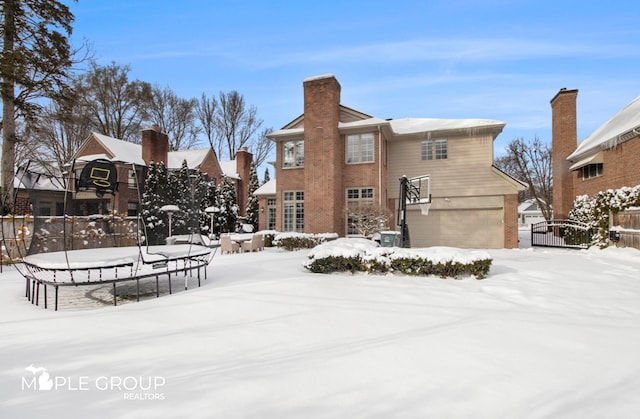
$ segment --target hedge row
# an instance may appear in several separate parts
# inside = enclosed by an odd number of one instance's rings
[[[273,244],[279,248],[282,248],[289,251],[304,249],[309,249],[313,248],[329,239],[333,239],[337,237],[337,234],[316,234],[294,233],[278,233],[273,240]]]
[[[304,267],[315,273],[349,272],[388,273],[395,272],[415,276],[435,275],[435,276],[456,278],[460,276],[475,276],[477,280],[487,277],[493,259],[481,259],[466,263],[450,261],[444,262],[435,262],[423,257],[416,256],[408,257],[392,257],[364,258],[360,256],[326,256],[326,257],[311,259]]]

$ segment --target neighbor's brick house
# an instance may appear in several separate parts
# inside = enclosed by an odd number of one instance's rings
[[[517,192],[527,187],[493,167],[493,141],[505,125],[500,121],[473,119],[464,120],[412,118],[393,120],[379,119],[340,104],[341,86],[332,74],[304,79],[304,113],[281,129],[267,136],[276,143],[275,179],[255,192],[260,198],[260,229],[275,227],[279,231],[298,231],[310,233],[334,232],[344,236],[350,233],[344,210],[352,205],[372,204],[387,208],[394,213],[398,205],[399,178],[404,175],[411,177],[431,174],[432,205],[428,216],[422,216],[419,207],[410,207],[407,216],[412,246],[446,245],[469,248],[512,248],[518,246]],[[396,224],[392,218],[391,229]]]
[[[617,113],[585,139],[578,143],[577,138],[577,123],[576,106],[578,89],[562,89],[551,99],[552,117],[553,192],[553,218],[558,219],[566,219],[576,197],[582,195],[592,196],[608,189],[618,189],[624,186],[632,187],[640,184],[640,96],[634,100]]]
[[[79,192],[75,195],[77,215],[86,215],[97,213],[106,213],[114,209],[117,213],[133,216],[137,214],[139,207],[139,193],[143,191],[148,165],[152,162],[163,162],[169,170],[179,170],[186,159],[188,169],[199,170],[218,184],[225,175],[233,180],[237,190],[239,213],[243,216],[246,211],[249,177],[252,155],[244,148],[237,151],[235,160],[220,163],[211,148],[179,151],[169,151],[168,136],[160,131],[158,126],[142,130],[142,140],[140,145],[92,132],[81,145],[73,157],[75,164],[74,171],[78,173],[87,161],[99,158],[103,158],[114,162],[118,172],[118,190],[114,197],[108,196],[99,199],[94,192]]]

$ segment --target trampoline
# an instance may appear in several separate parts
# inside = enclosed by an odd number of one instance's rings
[[[20,191],[27,191],[33,220],[30,240],[24,240],[25,220],[15,216],[12,223],[3,222],[2,238],[5,249],[11,241],[11,261],[26,281],[25,297],[33,304],[48,308],[52,297],[54,309],[58,311],[59,291],[63,287],[108,284],[112,286],[113,304],[117,305],[117,284],[126,281],[136,281],[136,300],[140,301],[140,279],[155,278],[156,297],[160,296],[160,277],[167,277],[170,294],[172,277],[183,275],[186,290],[189,277],[197,276],[197,284],[201,286],[201,277],[207,279],[206,268],[212,260],[216,249],[207,238],[199,233],[198,217],[187,222],[180,235],[170,236],[168,232],[164,235],[166,244],[149,244],[147,230],[149,223],[139,210],[135,216],[118,215],[113,209],[115,197],[120,185],[129,183],[129,179],[118,182],[118,172],[125,172],[134,179],[139,179],[135,163],[117,166],[106,158],[73,161],[65,174],[59,178],[56,187],[48,188],[42,186],[54,183],[53,178],[49,178],[35,165],[29,162],[17,171],[12,208],[17,208],[20,200]],[[193,209],[199,207],[192,192],[190,205]],[[137,202],[142,202],[139,184],[137,188]],[[48,291],[53,288],[53,297]]]

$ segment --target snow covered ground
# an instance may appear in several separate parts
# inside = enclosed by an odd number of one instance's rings
[[[30,305],[24,297],[24,280],[9,267],[0,277],[0,417],[5,418],[398,418],[637,418],[640,411],[640,251],[630,249],[572,250],[530,248],[515,250],[488,250],[494,263],[486,280],[421,277],[310,274],[302,267],[307,251],[289,252],[272,249],[250,254],[215,255],[203,286],[156,298],[153,291],[145,301],[111,306],[109,287],[93,290],[67,288],[60,293],[87,293],[83,304],[66,304],[57,312]]]

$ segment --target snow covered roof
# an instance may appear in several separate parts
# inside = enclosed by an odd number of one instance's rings
[[[221,168],[224,175],[230,178],[235,179],[240,179],[240,175],[237,172],[237,167],[236,160],[230,160],[232,161],[220,162],[219,163]]]
[[[387,120],[374,117],[350,122],[339,122],[338,129],[344,129],[369,126],[386,126],[390,127],[394,135],[405,135],[429,132],[467,130],[471,131],[484,128],[497,128],[501,130],[506,124],[502,121],[485,119],[449,119],[427,118],[406,118]],[[270,138],[296,135],[300,135],[304,133],[304,128],[294,128],[290,129],[284,128],[268,134]]]
[[[112,155],[109,160],[117,162],[133,163],[139,165],[147,165],[142,158],[142,150],[141,145],[125,141],[95,132],[91,133]]]
[[[64,182],[61,175],[55,175],[47,174],[45,170],[39,167],[30,164],[25,172],[25,167],[19,167],[16,172],[16,175],[14,179],[14,188],[20,189],[24,188],[45,191],[64,191]]]
[[[142,158],[142,145],[133,143],[110,137],[108,136],[94,132],[90,135],[94,137],[103,145],[107,153],[78,156],[78,160],[87,161],[102,158],[115,162],[133,163],[137,165],[146,166],[146,162]],[[182,166],[182,162],[186,159],[188,167],[194,169],[200,167],[211,150],[210,148],[176,151],[167,152],[167,167],[170,169],[178,169]],[[238,178],[235,167],[235,160],[230,162],[229,174],[223,168],[223,172],[229,176]]]
[[[394,119],[389,121],[394,134],[401,135],[425,132],[456,130],[470,130],[482,128],[496,127],[502,129],[506,124],[502,121],[483,119],[448,119],[426,118],[404,118],[400,119]]]
[[[618,144],[640,135],[640,95],[627,105],[580,143],[574,152],[567,157],[567,160],[574,162],[600,150],[612,148]]]
[[[271,179],[258,188],[254,193],[254,195],[259,196],[264,196],[275,195],[276,193],[276,183],[275,179]]]
[[[519,204],[518,209],[518,213],[530,212],[537,213],[541,213],[541,212],[535,199],[528,199],[530,200],[526,200]]]
[[[173,151],[168,153],[168,168],[173,168],[177,169],[182,166],[182,162],[186,160],[188,168],[199,168],[204,161],[210,150],[209,147],[205,149],[189,150],[177,151]]]

